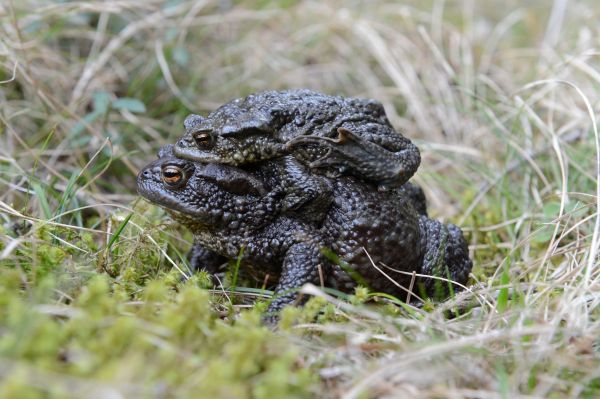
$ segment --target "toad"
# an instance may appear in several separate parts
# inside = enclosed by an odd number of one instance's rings
[[[464,285],[472,266],[465,240],[460,229],[452,224],[445,225],[426,216],[421,191],[416,186],[402,187],[381,192],[374,186],[351,176],[332,178],[308,173],[294,157],[288,156],[247,165],[244,169],[225,164],[191,162],[174,156],[171,145],[161,150],[160,158],[142,169],[137,178],[138,192],[149,201],[165,208],[173,217],[193,232],[195,243],[192,252],[192,266],[215,273],[224,260],[241,258],[242,266],[257,274],[273,276],[277,281],[269,310],[272,314],[296,300],[299,288],[307,282],[349,292],[359,283],[367,285],[373,290],[406,299],[413,273],[441,277]],[[450,283],[430,278],[418,278],[413,285],[413,294],[439,297],[451,292]],[[312,198],[293,207],[288,206],[290,180],[297,180],[294,169],[313,190]]]
[[[289,154],[314,171],[318,171],[328,176],[351,175],[379,185],[381,189],[403,185],[416,171],[420,162],[420,151],[410,140],[395,131],[387,118],[382,104],[374,100],[327,95],[305,89],[278,91],[265,91],[234,100],[220,107],[205,118],[198,115],[189,115],[184,122],[185,134],[178,141],[174,149],[175,156],[193,161],[222,163],[236,166],[274,158]]]

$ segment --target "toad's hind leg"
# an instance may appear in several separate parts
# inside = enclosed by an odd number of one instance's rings
[[[421,241],[424,246],[424,255],[421,274],[442,278],[422,278],[418,283],[425,295],[437,299],[443,299],[453,292],[460,291],[462,286],[467,282],[468,276],[472,268],[472,262],[469,257],[467,243],[460,228],[452,224],[445,225],[438,221],[421,216],[420,219]]]
[[[307,135],[294,138],[287,143],[286,147],[292,154],[307,146],[314,145],[326,147],[328,150],[325,155],[309,163],[310,168],[325,168],[332,167],[361,178],[385,186],[396,187],[405,183],[416,171],[420,163],[420,154],[418,148],[407,139],[398,137],[401,148],[395,152],[389,150],[380,145],[367,140],[344,128],[338,128],[338,138],[333,138]]]
[[[422,188],[417,185],[410,182],[407,182],[399,188],[399,191],[407,197],[415,210],[420,216],[427,216],[427,200]]]

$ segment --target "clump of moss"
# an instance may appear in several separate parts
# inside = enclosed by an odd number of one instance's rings
[[[39,373],[50,372],[64,376],[66,385],[69,377],[107,381],[118,386],[122,382],[135,385],[135,390],[148,393],[160,387],[168,396],[192,397],[199,392],[211,397],[309,397],[316,381],[314,373],[298,366],[299,350],[278,338],[273,331],[262,324],[260,314],[255,311],[244,311],[235,321],[223,321],[216,317],[209,293],[192,282],[184,283],[176,291],[163,280],[152,280],[138,294],[139,301],[127,301],[122,292],[114,291],[115,282],[106,276],[95,276],[81,288],[80,294],[70,306],[51,305],[47,302],[52,296],[51,290],[31,290],[40,298],[34,303],[16,295],[0,295],[6,310],[1,319],[4,330],[0,340],[0,357],[27,362],[31,370],[10,377],[12,383],[4,388],[5,392],[21,392],[29,394],[28,382]],[[2,292],[19,290],[7,278]],[[56,386],[45,386],[51,392],[59,392],[63,387],[59,379]],[[52,285],[48,277],[47,287]]]

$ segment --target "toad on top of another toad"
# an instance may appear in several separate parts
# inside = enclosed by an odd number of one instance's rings
[[[290,154],[313,170],[317,170],[328,176],[351,175],[384,187],[396,187],[405,183],[416,171],[420,162],[419,150],[412,142],[394,130],[387,118],[382,104],[374,100],[327,95],[305,89],[278,91],[265,91],[234,100],[220,107],[205,118],[198,115],[189,115],[184,122],[185,134],[178,141],[174,149],[175,156],[193,161],[241,165]]]

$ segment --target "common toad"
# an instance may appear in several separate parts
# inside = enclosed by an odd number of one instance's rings
[[[448,278],[460,284],[465,284],[472,265],[461,229],[451,224],[446,225],[426,217],[423,193],[414,185],[380,192],[375,186],[349,176],[334,178],[310,174],[294,157],[288,156],[247,165],[242,169],[229,165],[193,162],[174,157],[171,145],[160,152],[160,158],[147,166],[137,175],[138,192],[148,200],[167,209],[173,217],[191,230],[195,238],[192,260],[193,266],[202,267],[213,274],[225,259],[236,259],[242,254],[242,266],[260,274],[276,277],[275,297],[268,308],[272,313],[295,301],[299,287],[306,283],[320,284],[348,292],[359,283],[367,284],[373,290],[405,298],[413,273]],[[449,283],[427,278],[417,279],[413,290],[416,295],[440,296],[449,294]],[[295,170],[312,190],[311,199],[293,207],[288,206],[290,181],[297,178]],[[335,254],[341,262],[333,262],[330,254]]]
[[[290,154],[314,171],[318,171],[329,176],[352,175],[384,187],[396,187],[405,183],[416,171],[420,162],[419,150],[411,141],[395,131],[387,118],[382,104],[374,100],[327,95],[305,89],[277,91],[265,91],[234,100],[220,107],[205,118],[198,115],[189,115],[184,122],[185,134],[178,141],[174,150],[175,156],[193,161],[241,165]]]

